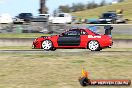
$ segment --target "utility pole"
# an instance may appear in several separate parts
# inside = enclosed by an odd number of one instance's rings
[[[46,6],[46,0],[40,0],[40,6],[39,13],[42,14],[46,14],[48,10]]]

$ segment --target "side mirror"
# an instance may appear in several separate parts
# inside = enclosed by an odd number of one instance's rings
[[[114,28],[109,25],[106,26],[104,26],[105,31],[105,35],[111,35],[111,30]]]
[[[63,33],[58,36],[65,36],[65,33]]]

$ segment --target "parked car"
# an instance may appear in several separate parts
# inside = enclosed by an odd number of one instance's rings
[[[17,17],[24,20],[26,22],[31,22],[31,21],[33,17],[32,13],[20,13]]]
[[[112,12],[105,12],[107,13],[103,13],[101,17],[99,18],[99,22],[102,23],[111,23],[109,24],[114,23],[112,24],[116,23],[117,17],[116,13]]]
[[[54,18],[51,14],[40,14],[39,16],[41,17],[48,18],[48,21],[51,23]]]
[[[123,14],[117,14],[117,18],[116,23],[127,23],[128,21],[128,19],[124,19],[123,16]]]
[[[60,49],[64,49],[71,48],[69,49],[81,48],[88,49],[92,51],[99,51],[105,48],[111,47],[113,42],[112,43],[112,39],[111,36],[104,34],[105,35],[98,34],[86,28],[73,28],[63,33],[58,35],[48,36],[43,36],[36,38],[33,42],[32,47],[38,49],[51,50]]]
[[[128,21],[125,19],[123,19],[123,14],[117,14],[117,13],[113,11],[111,11],[103,13],[101,17],[99,19],[99,23],[107,23],[111,24],[122,23],[126,23]]]
[[[52,19],[51,23],[56,24],[60,24],[71,23],[73,18],[72,17],[69,13],[59,13],[57,16]]]
[[[24,19],[21,19],[17,17],[16,17],[14,18],[13,19],[13,23],[16,24],[23,24],[24,23]]]
[[[5,13],[3,14],[1,14],[0,17],[0,23],[4,24],[13,23],[13,19],[12,18],[9,14]]]
[[[34,22],[52,22],[53,16],[49,14],[39,14],[39,16],[33,17],[32,20]]]

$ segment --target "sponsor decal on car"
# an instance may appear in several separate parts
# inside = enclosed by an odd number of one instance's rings
[[[82,86],[130,86],[131,84],[131,80],[127,79],[89,79],[89,73],[83,69],[82,70],[82,75],[83,76],[79,77],[79,81]]]
[[[101,38],[101,36],[98,36],[88,35],[88,38]]]

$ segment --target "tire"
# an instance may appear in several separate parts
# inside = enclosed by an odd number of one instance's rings
[[[99,44],[98,41],[93,40],[89,42],[88,45],[88,49],[92,51],[100,51],[101,49]]]
[[[41,48],[47,51],[52,49],[53,47],[53,45],[51,41],[49,40],[44,40],[41,45],[43,47]]]
[[[128,24],[128,20],[124,20],[124,23],[127,24]]]
[[[52,46],[51,51],[55,51],[57,49],[53,47]]]

